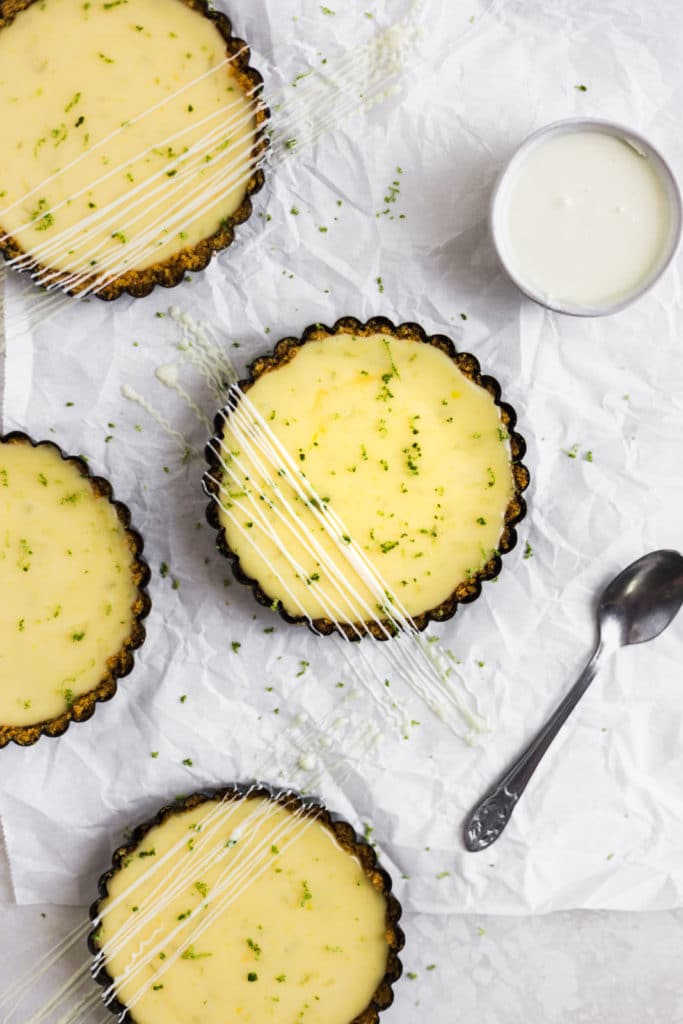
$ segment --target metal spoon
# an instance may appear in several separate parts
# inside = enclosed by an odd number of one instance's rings
[[[619,647],[651,640],[658,636],[674,619],[683,601],[683,556],[674,550],[658,550],[645,555],[630,565],[611,581],[602,594],[597,611],[599,640],[596,649],[578,680],[528,747],[470,814],[464,828],[464,842],[467,849],[474,852],[487,848],[501,835],[509,820],[514,808],[551,743],[596,675],[602,659],[613,654]]]

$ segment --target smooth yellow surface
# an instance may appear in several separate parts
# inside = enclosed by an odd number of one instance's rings
[[[229,64],[186,89],[187,84],[221,63],[227,46],[213,23],[178,0],[38,0],[0,32],[0,226],[50,267],[104,274],[148,266],[214,233],[223,218],[233,213],[244,197],[255,127],[253,112]],[[232,181],[217,184],[210,179],[220,171],[234,174]],[[198,123],[213,113],[212,121],[197,128]]]
[[[283,463],[268,461],[269,472],[281,491],[277,495],[263,474],[265,464],[258,469],[229,426],[222,444],[227,470],[220,514],[230,546],[239,554],[243,569],[290,612],[357,621],[378,615],[378,602],[350,563],[345,536],[354,539],[408,612],[413,615],[438,605],[462,581],[488,560],[498,544],[513,486],[508,439],[496,406],[488,393],[468,380],[445,353],[429,345],[377,335],[366,338],[343,335],[306,343],[288,364],[260,377],[246,395],[317,493],[319,506],[334,510],[345,526],[343,531],[330,527],[333,540],[284,477],[276,475]],[[300,537],[320,543],[333,563],[333,570],[303,544]],[[302,571],[289,565],[287,554],[295,559]]]
[[[258,798],[219,805],[216,800],[173,816],[150,832],[111,881],[98,940],[120,1001],[131,1007],[137,1024],[265,1024],[348,1024],[369,1002],[386,969],[385,900],[371,885],[357,860],[341,849],[327,829],[311,819],[296,817],[268,799]],[[140,961],[131,958],[143,949],[143,968],[137,976],[122,977]],[[221,876],[234,899],[222,901],[218,888]],[[191,934],[218,909],[217,917],[197,936]],[[122,927],[135,928],[115,950]],[[171,856],[156,868],[156,863],[177,845]],[[218,814],[207,824],[207,813],[218,808]],[[167,896],[173,884],[177,894]]]
[[[0,724],[25,725],[56,717],[77,697],[93,688],[106,675],[107,659],[116,654],[130,633],[137,592],[131,577],[132,558],[123,529],[107,499],[95,496],[88,481],[51,449],[20,443],[0,445]]]

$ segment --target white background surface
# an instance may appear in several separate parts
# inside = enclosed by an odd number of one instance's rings
[[[171,295],[71,311],[27,339],[9,338],[4,427],[19,426],[88,454],[132,506],[154,569],[167,560],[183,599],[171,607],[168,580],[153,582],[154,607],[163,609],[138,666],[116,701],[54,745],[44,740],[34,751],[4,750],[1,806],[12,858],[15,892],[20,902],[84,903],[122,828],[180,789],[260,771],[263,746],[277,730],[268,718],[257,736],[249,727],[249,708],[270,712],[248,657],[234,666],[201,628],[229,598],[229,636],[259,651],[267,616],[233,587],[226,597],[208,529],[197,539],[188,532],[202,516],[198,463],[182,470],[167,438],[119,395],[123,379],[151,398],[198,447],[205,428],[154,381],[154,367],[175,358],[173,326],[153,315],[169,303],[214,317],[224,338],[239,339],[242,363],[280,336],[346,313],[416,320],[478,355],[519,411],[534,481],[520,547],[482,599],[438,632],[454,647],[496,730],[494,739],[471,757],[438,731],[414,740],[400,779],[409,792],[409,809],[391,804],[395,763],[380,764],[371,781],[362,771],[343,787],[329,784],[329,803],[375,825],[391,859],[413,876],[400,894],[407,908],[405,968],[419,976],[401,983],[391,1021],[451,1021],[476,1014],[484,1021],[683,1021],[679,912],[483,919],[483,911],[514,913],[569,907],[670,908],[683,904],[683,692],[680,687],[680,623],[653,647],[623,653],[590,697],[490,861],[494,871],[452,850],[458,817],[521,744],[579,669],[592,641],[590,597],[607,576],[650,547],[679,545],[680,474],[672,441],[681,432],[680,286],[677,267],[650,297],[610,321],[579,322],[544,313],[521,299],[499,271],[486,232],[486,205],[494,178],[521,137],[545,122],[573,114],[613,117],[645,133],[680,171],[683,159],[678,123],[683,84],[676,44],[683,32],[683,14],[676,3],[657,3],[646,11],[634,1],[608,4],[427,4],[424,13],[428,59],[409,72],[401,95],[344,125],[277,173],[265,195],[270,222],[250,224],[220,264]],[[396,20],[406,4],[374,4],[372,22],[356,9],[323,16],[318,4],[235,2],[231,6],[236,29],[254,44],[254,65],[288,82],[309,64]],[[333,654],[317,649],[304,682],[295,680],[299,658],[309,656],[310,639],[279,627],[261,672],[279,675],[280,699],[294,711],[329,681]],[[73,911],[7,909],[8,972],[40,936]],[[396,221],[375,217],[397,166],[404,168]],[[210,416],[212,403],[188,372],[185,381]],[[198,767],[188,774],[179,762],[191,753]],[[233,729],[227,753],[224,722],[228,708]],[[166,479],[153,476],[156,463],[173,467]],[[117,422],[114,442],[103,444],[109,421]],[[177,697],[191,694],[180,718]],[[521,559],[527,536],[535,555]],[[59,858],[68,840],[75,857]],[[579,459],[562,454],[577,443]],[[196,569],[208,557],[206,579]],[[433,745],[436,764],[423,757]]]

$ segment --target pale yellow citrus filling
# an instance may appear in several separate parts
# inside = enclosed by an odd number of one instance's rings
[[[258,378],[240,407],[247,417],[250,404],[258,410],[265,428],[284,446],[296,470],[314,490],[313,507],[282,472],[284,462],[252,447],[239,429],[239,418],[228,420],[221,451],[224,462],[220,517],[230,547],[238,554],[243,570],[290,613],[355,621],[376,617],[394,595],[411,616],[435,607],[491,557],[501,537],[506,509],[514,491],[508,435],[491,395],[466,377],[445,353],[433,346],[377,334],[368,338],[344,334],[304,344],[290,361]],[[349,538],[358,544],[382,584],[379,596],[353,562]],[[320,520],[320,509],[335,512],[344,528]]]
[[[0,31],[0,226],[48,267],[83,273],[112,274],[156,263],[216,232],[223,218],[235,212],[245,194],[255,132],[254,106],[226,59],[226,43],[213,23],[178,0],[38,0]]]
[[[352,855],[342,849],[328,829],[313,819],[297,816],[265,797],[220,804],[214,801],[175,815],[151,830],[110,881],[97,940],[120,1001],[131,1008],[136,1024],[224,1024],[228,1021],[255,1024],[348,1024],[368,1005],[386,969],[388,950],[385,931],[386,903]]]
[[[54,718],[71,706],[76,698],[96,686],[107,675],[108,660],[117,654],[131,631],[137,594],[131,573],[133,558],[124,530],[107,498],[97,497],[90,484],[72,464],[65,463],[53,449],[43,446],[33,448],[27,443],[0,444],[0,600],[0,725],[26,725]]]

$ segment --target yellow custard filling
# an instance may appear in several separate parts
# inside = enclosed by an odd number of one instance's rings
[[[250,1024],[349,1024],[369,1003],[385,972],[388,954],[384,896],[376,891],[357,859],[343,849],[328,829],[315,819],[296,814],[264,796],[221,803],[215,800],[173,815],[151,830],[108,882],[109,895],[100,906],[102,923],[96,934],[108,974],[114,981],[117,997],[130,1011],[135,1024],[225,1024],[231,1022]]]
[[[245,196],[255,130],[254,105],[226,57],[226,42],[211,21],[179,0],[38,0],[0,31],[0,226],[45,266],[87,274],[114,274],[155,264],[217,232],[222,219],[234,213]]]
[[[304,343],[289,362],[259,376],[227,423],[220,449],[223,461],[219,518],[229,546],[238,556],[243,570],[290,613],[357,623],[381,615],[383,607],[397,610],[399,602],[410,616],[435,608],[491,557],[502,534],[506,509],[514,491],[508,436],[491,395],[466,377],[446,354],[432,345],[378,334],[363,338],[342,334]],[[264,431],[286,449],[290,463],[250,442],[243,423],[255,407]],[[355,541],[372,567],[370,576],[356,565],[349,540]],[[313,488],[314,497],[292,483],[291,467]],[[370,580],[382,580],[379,592]]]
[[[0,668],[0,724],[12,726],[29,725],[54,718],[66,711],[77,697],[94,688],[107,673],[108,659],[116,655],[130,634],[137,592],[131,573],[133,559],[124,530],[107,498],[96,496],[88,479],[82,477],[74,465],[64,462],[55,450],[46,446],[33,447],[27,443],[0,443]]]

